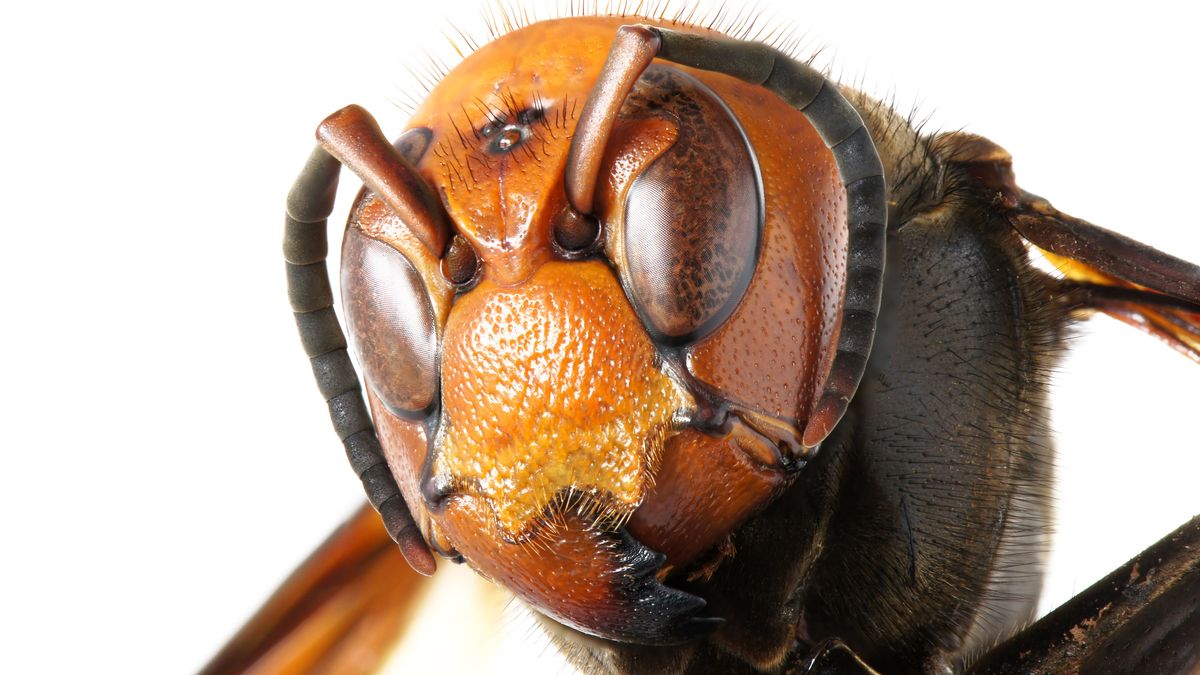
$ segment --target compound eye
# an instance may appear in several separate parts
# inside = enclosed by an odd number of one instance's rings
[[[342,250],[341,281],[348,330],[368,385],[389,408],[398,413],[416,413],[428,409],[434,400],[437,386],[436,373],[437,336],[431,301],[418,273],[408,258],[384,242],[370,238],[356,228],[347,228]]]
[[[741,125],[719,97],[699,81],[674,68],[656,65],[649,67],[631,96],[631,104],[646,111],[647,115],[667,118],[678,126],[677,141],[634,179],[626,193],[623,240],[627,286],[632,299],[652,335],[672,345],[699,340],[721,324],[738,304],[755,270],[764,217],[761,181],[756,160]]]

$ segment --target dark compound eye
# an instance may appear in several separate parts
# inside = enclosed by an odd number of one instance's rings
[[[401,253],[385,243],[368,237],[356,228],[347,229],[342,252],[342,289],[348,330],[368,384],[384,403],[394,411],[414,413],[425,410],[434,400],[437,388],[436,371],[437,336],[431,302],[423,282],[411,262]]]
[[[764,218],[761,180],[757,164],[740,124],[718,96],[697,80],[671,67],[652,65],[643,76],[654,82],[644,107],[654,115],[664,115],[679,126],[676,143],[635,178],[627,193],[624,222],[624,250],[627,290],[647,326],[658,339],[671,343],[695,342],[716,328],[731,314],[747,288],[756,265]]]
[[[478,269],[478,259],[471,245],[460,235],[455,234],[449,247],[441,262],[442,272],[446,279],[456,286],[461,287],[470,283],[474,278]]]

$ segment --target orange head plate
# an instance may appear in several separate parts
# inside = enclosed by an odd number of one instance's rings
[[[436,551],[467,563],[565,625],[605,638],[646,643],[677,643],[713,629],[720,620],[701,616],[704,600],[670,587],[674,576],[708,563],[732,531],[786,488],[813,448],[800,442],[836,356],[847,277],[847,192],[837,158],[806,116],[771,90],[728,76],[653,59],[659,35],[648,27],[628,38],[642,51],[624,60],[613,46],[621,18],[577,18],[536,23],[479,48],[433,89],[395,145],[373,146],[338,116],[324,124],[321,139],[368,183],[353,209],[343,251],[342,290],[349,331],[365,374],[369,404],[388,465],[425,538]],[[623,81],[610,114],[587,148],[571,148],[587,104],[608,81]],[[566,177],[577,163],[584,177],[582,202],[567,198]],[[713,38],[712,32],[666,24],[660,26]],[[608,69],[639,68],[614,78]]]

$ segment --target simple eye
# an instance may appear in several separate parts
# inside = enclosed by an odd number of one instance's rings
[[[740,124],[718,96],[699,81],[673,68],[655,65],[646,71],[631,101],[652,116],[667,117],[679,127],[677,141],[632,181],[626,196],[624,220],[624,249],[627,291],[649,329],[660,340],[675,344],[696,341],[714,329],[732,313],[745,291],[755,269],[764,218],[761,180],[756,161]]]
[[[356,353],[363,367],[368,385],[389,408],[398,413],[416,413],[427,409],[434,400],[437,387],[436,373],[437,336],[431,302],[420,277],[413,265],[404,255],[387,244],[364,235],[356,227],[347,228],[342,252],[341,281],[347,324]]]

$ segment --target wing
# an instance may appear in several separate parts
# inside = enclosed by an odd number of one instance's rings
[[[1139,672],[1200,673],[1200,521],[1197,517],[1002,645],[985,654],[968,673],[1130,673]],[[1042,199],[1017,187],[1008,153],[985,138],[956,132],[937,138],[947,156],[991,194],[994,204],[1017,233],[1044,256],[1062,274],[1051,293],[1070,313],[1103,312],[1156,336],[1195,361],[1200,362],[1200,267],[1123,236],[1061,212]]]
[[[1045,256],[1071,285],[1070,299],[1081,309],[1092,309],[1102,312],[1159,338],[1178,351],[1200,363],[1200,307],[1127,281],[1083,262],[1042,250]]]
[[[362,507],[299,566],[202,671],[201,675],[240,673],[373,673],[389,653],[411,619],[425,589],[425,578],[413,571],[387,533],[377,513],[368,505]]]
[[[940,135],[934,142],[945,149],[949,158],[987,189],[994,191],[995,205],[1005,214],[1011,226],[1063,275],[1056,296],[1070,310],[1078,312],[1099,311],[1154,335],[1193,360],[1200,362],[1200,267],[1119,234],[1056,210],[1048,201],[1016,186],[1010,154],[986,138],[963,133]]]
[[[1042,199],[1028,196],[1024,212],[1013,215],[1009,220],[1025,239],[1040,249],[1045,257],[1063,276],[1063,299],[1074,309],[1100,311],[1159,338],[1193,360],[1200,362],[1200,268],[1133,240],[1057,211]]]

